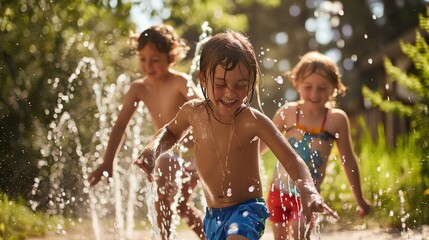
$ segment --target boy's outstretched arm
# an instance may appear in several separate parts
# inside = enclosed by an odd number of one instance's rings
[[[103,176],[108,177],[112,177],[113,168],[113,164],[114,160],[122,145],[125,138],[124,133],[127,126],[137,107],[139,102],[138,97],[138,92],[141,91],[139,86],[140,82],[133,82],[130,87],[128,91],[125,95],[122,104],[122,108],[114,125],[113,126],[109,135],[109,138],[106,150],[103,157],[103,163],[99,166],[89,175],[88,180],[90,186],[94,186],[100,181]]]
[[[254,115],[257,119],[257,125],[256,127],[258,136],[271,150],[286,170],[292,179],[296,184],[300,192],[303,211],[306,217],[307,222],[310,222],[313,218],[313,213],[326,213],[339,220],[338,214],[325,204],[322,200],[314,185],[313,180],[306,164],[290,145],[285,138],[270,119],[261,113],[259,113]]]
[[[148,174],[149,181],[153,181],[153,176],[152,176],[155,165],[156,159],[163,153],[167,151],[172,148],[177,141],[176,136],[168,129],[168,125],[167,125],[157,131],[150,141],[143,150],[142,152],[135,162],[135,164],[144,170]]]
[[[154,180],[153,179],[153,171],[155,166],[155,162],[158,157],[172,148],[176,143],[180,141],[182,136],[183,136],[188,132],[190,124],[187,120],[187,112],[182,109],[188,109],[191,107],[185,103],[182,107],[178,112],[175,118],[163,127],[157,131],[135,162],[135,164],[144,170],[147,174],[150,181]]]

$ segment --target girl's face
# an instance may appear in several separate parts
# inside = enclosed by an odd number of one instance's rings
[[[200,73],[200,77],[202,86],[207,89],[207,94],[213,109],[216,113],[218,118],[222,121],[231,122],[237,110],[241,107],[248,94],[249,82],[249,74],[246,68],[240,62],[235,68],[230,71],[225,71],[221,65],[218,65],[215,70],[214,79],[205,79],[204,73]]]
[[[149,79],[157,80],[158,79],[163,79],[168,72],[170,63],[166,54],[159,52],[155,46],[151,43],[147,43],[138,53],[139,61],[140,68],[147,77]]]
[[[326,76],[316,71],[313,73],[298,81],[297,89],[299,93],[301,100],[306,104],[313,105],[311,106],[323,108],[328,101],[330,100],[333,95],[334,91],[334,87]]]

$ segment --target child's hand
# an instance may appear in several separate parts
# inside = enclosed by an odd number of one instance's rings
[[[366,201],[368,200],[364,199],[359,203],[358,203],[359,205],[357,209],[358,213],[360,217],[364,217],[370,213],[371,211],[371,205]]]
[[[151,183],[153,180],[153,176],[154,164],[155,162],[152,157],[147,157],[152,155],[150,153],[145,155],[146,151],[144,149],[142,153],[140,156],[134,163],[135,164],[139,167],[147,174],[148,178],[148,179]]]
[[[112,165],[103,163],[94,171],[90,174],[87,180],[90,184],[90,186],[94,186],[95,185],[101,180],[102,176],[104,176],[110,178],[112,175]]]
[[[303,209],[304,214],[306,218],[306,222],[308,223],[315,220],[315,213],[329,214],[330,215],[336,219],[339,220],[340,218],[337,213],[324,203],[323,202],[319,194],[315,188],[307,183],[301,182],[299,181],[298,183],[301,196],[301,201]]]
[[[310,211],[309,216],[312,216],[313,213],[320,213],[327,214],[333,217],[338,220],[340,219],[339,215],[321,200],[320,196],[316,196],[318,197],[313,197],[311,198],[316,199],[310,203],[309,210]]]

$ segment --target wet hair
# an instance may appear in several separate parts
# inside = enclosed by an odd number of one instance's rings
[[[155,25],[147,29],[141,33],[137,40],[137,50],[139,51],[145,47],[149,43],[153,44],[159,52],[166,54],[169,60],[172,59],[171,61],[174,62],[177,60],[185,58],[188,51],[189,51],[189,47],[184,39],[180,38],[172,26],[164,24],[158,24],[160,25]]]
[[[252,45],[246,36],[238,32],[230,30],[224,31],[226,32],[216,34],[209,40],[205,44],[201,53],[199,68],[201,73],[205,76],[206,80],[213,81],[216,67],[220,64],[226,72],[234,69],[240,62],[246,68],[249,74],[248,78],[249,82],[249,86],[247,90],[247,100],[246,104],[250,104],[255,92],[259,100],[259,93],[258,89],[259,85],[259,68],[254,50]],[[208,99],[206,91],[208,89],[202,89],[205,98]]]
[[[317,73],[325,76],[334,87],[335,88],[334,97],[338,94],[345,95],[346,88],[343,84],[341,80],[341,75],[339,71],[338,67],[334,61],[325,55],[317,51],[311,51],[302,56],[300,60],[296,66],[290,71],[286,72],[286,75],[296,88],[298,83],[313,73]]]

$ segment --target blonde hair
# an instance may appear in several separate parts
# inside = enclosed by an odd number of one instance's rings
[[[308,76],[316,72],[319,74],[324,74],[335,89],[333,98],[338,94],[344,96],[347,88],[343,85],[338,67],[334,61],[325,55],[317,51],[311,51],[302,56],[300,60],[296,66],[290,71],[286,72],[286,75],[296,88],[298,83]]]

